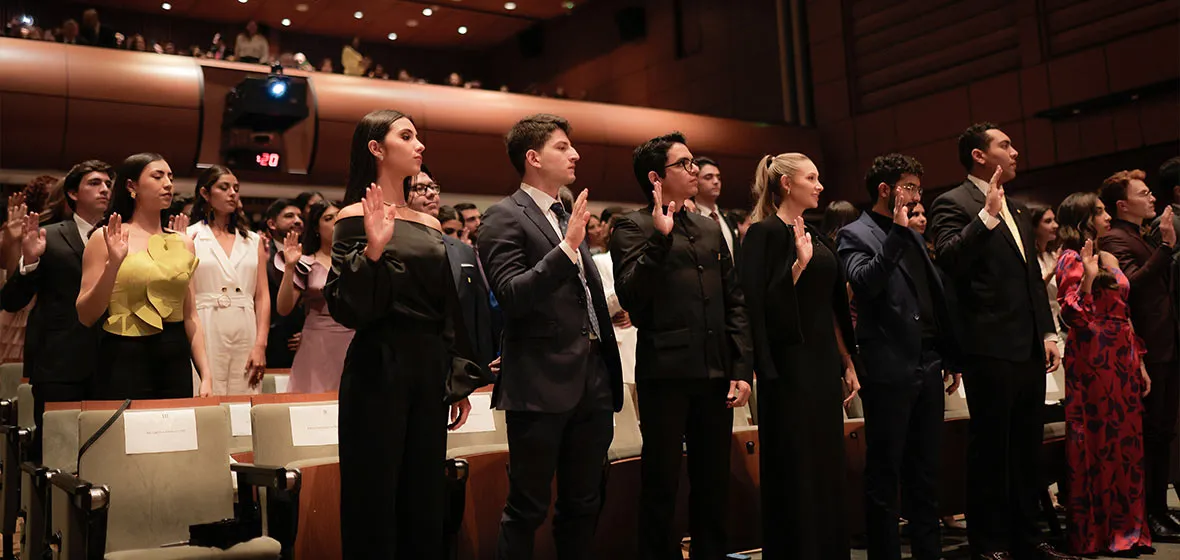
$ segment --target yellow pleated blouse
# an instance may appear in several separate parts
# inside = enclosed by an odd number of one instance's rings
[[[184,237],[176,233],[151,235],[147,249],[127,255],[118,271],[108,310],[108,317],[103,327],[105,331],[117,335],[134,337],[154,335],[163,331],[164,323],[184,321],[184,305],[190,279],[198,263],[196,256],[187,248]]]

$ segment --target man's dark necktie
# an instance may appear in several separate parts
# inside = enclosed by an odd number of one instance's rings
[[[591,295],[586,278],[584,268],[580,258],[577,263],[579,268],[579,277],[585,293],[586,304],[590,326],[590,330],[594,338],[600,338],[598,320]],[[556,216],[558,221],[560,232],[564,236],[568,228],[569,220],[569,216],[564,207],[559,201],[552,204],[551,209]],[[580,255],[580,247],[572,247],[573,250]]]

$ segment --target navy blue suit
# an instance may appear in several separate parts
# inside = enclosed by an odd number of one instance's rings
[[[945,360],[953,365],[959,353],[951,329],[941,327],[950,325],[950,314],[939,275],[929,257],[922,237],[907,227],[892,224],[891,218],[865,213],[838,233],[838,250],[852,288],[857,312],[856,331],[863,365],[861,396],[865,412],[866,446],[865,493],[869,560],[901,560],[901,551],[898,533],[899,503],[899,482],[904,489],[907,517],[910,521],[913,558],[921,560],[939,558],[938,473],[944,402],[942,375]]]

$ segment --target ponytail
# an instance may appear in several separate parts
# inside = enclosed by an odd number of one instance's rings
[[[754,206],[751,216],[751,222],[758,222],[776,213],[780,198],[779,193],[782,177],[793,177],[804,161],[810,161],[805,154],[791,152],[780,154],[776,156],[766,155],[760,161],[754,173],[754,183],[751,190],[754,201]]]

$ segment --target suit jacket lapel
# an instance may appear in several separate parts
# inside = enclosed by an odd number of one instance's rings
[[[225,275],[230,278],[234,277],[232,267],[228,261],[228,257],[225,253],[208,224],[200,223],[197,227],[196,239],[202,240],[210,246],[210,252],[213,256]],[[235,245],[238,243],[235,238]]]
[[[444,242],[455,285],[458,287],[461,285],[462,274],[461,273],[462,269],[461,262],[458,252],[454,246],[455,241],[448,236],[444,236]]]
[[[82,236],[90,232],[79,232],[76,222],[72,218],[63,222],[63,227],[59,230],[65,242],[80,258],[83,255],[85,246],[83,242]]]
[[[872,216],[866,212],[862,214],[861,219],[869,229],[873,233],[879,244],[876,250],[880,251],[883,247],[887,234],[877,223]],[[904,259],[898,263],[898,267],[910,288],[916,295],[917,291],[911,272],[907,269]],[[913,234],[913,232],[907,228],[908,233]]]
[[[555,247],[561,242],[548,219],[538,207],[532,197],[522,190],[518,189],[512,196],[515,201],[522,207],[524,213],[534,224],[551,244]]]

